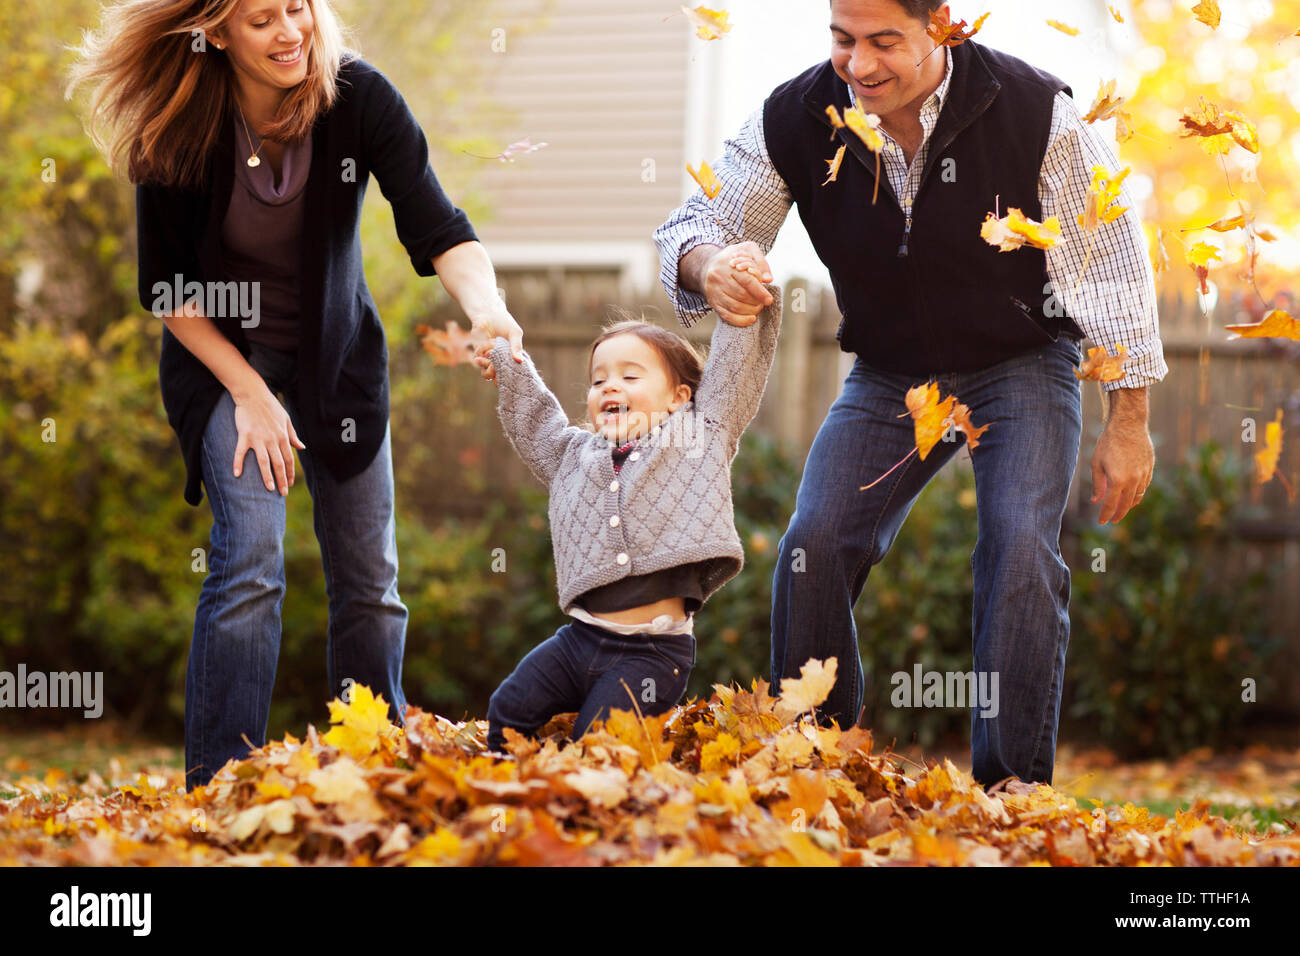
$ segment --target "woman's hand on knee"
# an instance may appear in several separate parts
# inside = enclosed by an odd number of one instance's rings
[[[235,418],[238,440],[233,463],[233,473],[236,478],[241,476],[246,455],[250,449],[255,453],[264,483],[271,492],[278,486],[281,496],[287,495],[288,489],[295,481],[293,447],[307,448],[298,437],[288,414],[268,388],[242,403],[236,399]]]

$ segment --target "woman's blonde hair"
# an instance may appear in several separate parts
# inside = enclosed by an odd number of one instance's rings
[[[228,57],[207,39],[234,17],[243,0],[119,0],[104,7],[99,30],[83,32],[78,59],[70,70],[65,96],[70,99],[78,86],[90,82],[93,90],[87,131],[113,170],[120,170],[124,156],[130,182],[194,188],[206,187],[208,159],[234,109],[235,75]],[[360,56],[346,27],[337,19],[327,0],[301,0],[310,7],[314,23],[305,79],[289,91],[264,138],[294,144],[309,134],[318,116],[331,107],[338,97],[337,74],[341,63]],[[108,127],[107,140],[100,135],[100,124]]]

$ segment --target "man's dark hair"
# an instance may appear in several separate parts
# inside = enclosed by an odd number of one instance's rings
[[[930,22],[930,14],[940,8],[947,0],[895,0],[911,17],[927,24]],[[829,0],[832,6],[833,0]]]

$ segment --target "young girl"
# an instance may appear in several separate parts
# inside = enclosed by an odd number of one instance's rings
[[[490,750],[504,750],[504,727],[532,735],[556,713],[578,710],[574,739],[614,708],[660,714],[677,704],[695,663],[694,612],[743,566],[743,551],[734,523],[729,471],[742,433],[757,412],[773,359],[780,325],[780,292],[769,286],[774,299],[753,324],[742,328],[718,321],[705,367],[690,344],[670,331],[639,321],[621,322],[605,330],[593,343],[589,360],[588,428],[573,426],[526,353],[523,365],[511,360],[509,344],[501,339],[475,361],[487,372],[493,367],[499,388],[499,414],[512,445],[550,492],[549,514],[561,607],[573,619],[527,655],[492,695],[488,713]]]

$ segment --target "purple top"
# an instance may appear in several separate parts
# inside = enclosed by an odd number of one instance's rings
[[[235,179],[222,229],[222,265],[225,281],[258,282],[258,323],[244,330],[248,341],[289,352],[297,350],[299,329],[299,282],[304,189],[311,166],[312,138],[308,135],[300,143],[284,146],[281,177],[277,182],[271,163],[258,153],[262,161],[257,167],[248,167],[249,139],[237,110],[232,118],[236,128]]]

